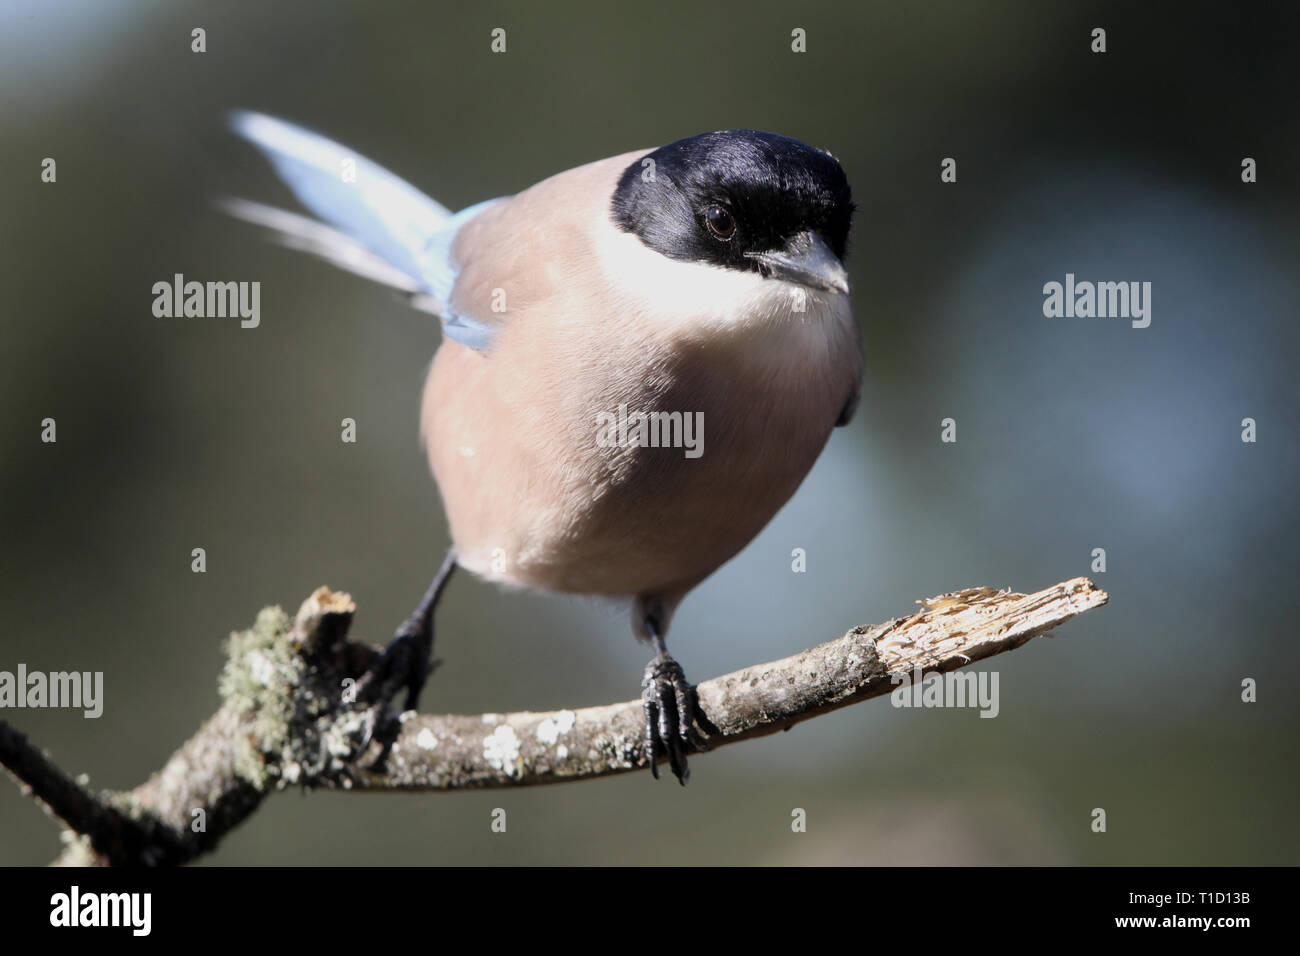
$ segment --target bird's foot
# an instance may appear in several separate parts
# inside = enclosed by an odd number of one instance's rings
[[[647,665],[642,684],[642,698],[645,721],[645,750],[653,776],[658,780],[657,757],[666,753],[672,772],[684,787],[689,777],[686,753],[708,750],[707,737],[699,725],[701,718],[695,688],[687,682],[681,666],[670,656],[665,653],[658,656]]]
[[[394,713],[393,705],[402,689],[406,692],[403,711],[414,710],[428,676],[440,663],[429,658],[433,644],[432,622],[413,619],[404,623],[382,653],[378,655],[356,684],[354,700],[356,707],[364,713],[360,739],[348,762],[355,762],[364,754],[373,741],[379,741],[383,749],[373,765],[374,770],[382,767],[400,726],[398,715],[401,711]]]
[[[392,710],[393,701],[402,689],[406,690],[404,711],[414,710],[425,682],[439,662],[432,659],[434,640],[434,614],[442,593],[456,568],[456,550],[451,548],[415,610],[401,626],[385,650],[374,659],[357,682],[350,703],[364,714],[358,746],[351,753],[347,763],[355,763],[375,740],[380,741],[384,748],[372,767],[381,768],[396,738],[401,723]]]

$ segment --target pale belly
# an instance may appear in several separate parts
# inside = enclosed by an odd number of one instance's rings
[[[438,352],[425,392],[424,424],[430,459],[462,565],[482,576],[503,583],[555,591],[606,595],[683,594],[743,548],[788,500],[816,460],[855,381],[860,362],[854,337],[845,332],[843,340],[817,341],[813,355],[792,354],[782,343],[757,351],[750,342],[670,349],[648,356],[644,345],[630,345],[625,356],[595,355],[583,365],[544,355],[542,363],[571,369],[567,377],[502,377],[500,369],[519,365],[446,345]],[[636,441],[655,436],[628,417],[637,412],[680,413],[681,419],[659,420],[660,447],[639,447]]]

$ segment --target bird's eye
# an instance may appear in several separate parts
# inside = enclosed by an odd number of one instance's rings
[[[711,233],[719,239],[728,240],[734,235],[736,227],[735,221],[730,212],[720,206],[710,206],[706,213],[706,222]]]

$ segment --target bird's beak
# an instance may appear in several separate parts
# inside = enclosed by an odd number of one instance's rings
[[[802,232],[792,238],[782,250],[745,254],[765,265],[775,276],[807,286],[832,292],[849,293],[848,273],[839,259],[822,238],[814,232]]]

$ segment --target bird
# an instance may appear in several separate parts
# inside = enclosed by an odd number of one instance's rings
[[[674,611],[688,593],[744,548],[794,494],[837,426],[849,423],[861,395],[864,358],[845,262],[854,205],[846,174],[833,154],[785,136],[752,129],[717,130],[599,160],[548,177],[514,195],[481,202],[454,213],[391,171],[315,132],[263,113],[237,111],[229,118],[231,129],[258,149],[310,216],[246,199],[225,199],[225,211],[269,230],[280,242],[396,290],[414,308],[438,317],[442,333],[423,388],[419,429],[447,521],[452,545],[420,602],[364,678],[369,696],[388,705],[403,687],[412,710],[431,670],[436,606],[457,567],[503,586],[611,598],[630,608],[633,634],[654,649],[642,679],[645,755],[655,779],[662,756],[683,786],[689,777],[688,754],[707,749],[713,729],[666,641]]]

